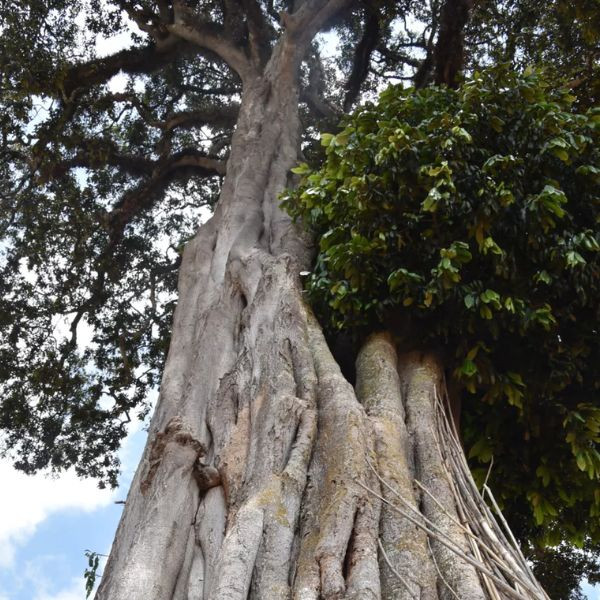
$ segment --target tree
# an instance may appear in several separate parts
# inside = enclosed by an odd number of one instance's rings
[[[144,406],[145,393],[155,382],[165,348],[169,349],[144,457],[132,486],[98,598],[298,598],[439,597],[483,598],[498,592],[514,597],[543,597],[543,592],[481,503],[443,409],[445,367],[433,352],[400,352],[387,332],[370,336],[359,351],[354,388],[342,374],[311,311],[305,303],[297,273],[310,269],[313,245],[279,207],[279,193],[295,183],[291,173],[303,152],[309,160],[319,155],[315,128],[335,126],[340,116],[336,98],[346,111],[389,76],[454,86],[462,65],[493,60],[503,43],[514,42],[513,56],[523,57],[522,41],[505,38],[462,56],[482,30],[464,39],[471,1],[449,0],[445,3],[357,3],[344,0],[308,0],[300,3],[244,1],[54,2],[7,3],[2,9],[3,62],[2,179],[3,274],[0,325],[3,331],[1,427],[21,469],[68,466],[113,484],[118,467],[114,454],[132,411]],[[139,27],[133,47],[99,59],[83,48],[91,36],[122,31],[127,17]],[[334,28],[341,38],[340,74],[320,57],[317,32]],[[190,204],[215,206],[213,215],[195,234],[186,209]],[[76,342],[85,321],[93,328],[92,344],[81,353]],[[130,76],[124,91],[114,92],[106,84],[119,72]],[[178,301],[169,333],[175,269],[179,269]],[[578,23],[561,17],[558,1],[551,21],[576,29]],[[56,333],[58,318],[68,316],[67,337]],[[584,38],[577,46],[585,56],[593,44]],[[42,104],[42,115],[31,121],[32,111]],[[458,517],[467,517],[468,535]],[[517,5],[527,14],[529,2]]]

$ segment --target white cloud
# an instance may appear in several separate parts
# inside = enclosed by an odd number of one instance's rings
[[[13,583],[13,590],[16,594],[15,598],[26,598],[30,600],[83,600],[85,596],[85,583],[83,574],[66,578],[62,576],[68,564],[64,555],[58,554],[39,554],[32,559],[22,563],[14,574],[17,577]],[[12,600],[9,596],[0,594],[0,600]]]
[[[77,580],[73,580],[72,584],[56,593],[41,592],[34,597],[34,600],[82,600],[85,594],[84,587],[82,578]]]
[[[43,475],[29,476],[15,470],[8,460],[0,460],[0,481],[2,481],[3,492],[0,496],[0,567],[9,568],[13,563],[16,545],[24,543],[35,531],[37,526],[53,513],[67,509],[76,509],[86,511],[91,511],[111,503],[114,491],[108,490],[99,490],[95,481],[78,479],[72,471],[53,478]]]
[[[0,459],[0,479],[3,491],[0,495],[0,569],[13,568],[16,549],[28,541],[42,522],[60,511],[71,510],[90,512],[109,505],[116,500],[125,499],[145,441],[145,433],[141,431],[142,423],[134,417],[128,425],[128,434],[119,453],[122,467],[121,486],[115,490],[99,489],[94,479],[79,479],[72,470],[52,477],[42,473],[32,476],[15,470],[9,460]],[[0,592],[0,600],[4,600]]]

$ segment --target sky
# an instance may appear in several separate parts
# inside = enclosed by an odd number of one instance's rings
[[[84,572],[88,563],[84,552],[89,549],[100,554],[108,554],[123,507],[114,501],[124,500],[143,449],[146,436],[139,422],[132,422],[133,426],[120,452],[123,470],[117,490],[99,490],[95,481],[78,479],[72,471],[53,477],[43,474],[28,476],[13,469],[9,461],[0,459],[0,481],[2,485],[0,495],[0,600],[83,600],[85,596]]]
[[[0,460],[0,600],[85,600],[84,572],[87,566],[86,550],[108,555],[123,506],[114,502],[125,499],[144,446],[146,435],[138,421],[130,423],[130,432],[119,454],[122,465],[122,473],[117,490],[99,490],[95,481],[78,479],[73,472],[67,472],[57,477],[42,473],[32,477],[15,471],[8,460]],[[109,40],[100,38],[95,42],[98,55],[106,55],[127,46],[131,37],[126,33]],[[600,589],[584,584],[583,590],[589,600],[600,600]],[[113,91],[118,91],[125,83],[124,77],[116,77],[112,83]]]

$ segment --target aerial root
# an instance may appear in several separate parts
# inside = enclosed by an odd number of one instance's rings
[[[515,600],[549,600],[543,589],[539,586],[514,541],[508,542],[504,532],[492,515],[473,481],[461,447],[440,398],[436,395],[435,401],[437,422],[436,441],[445,466],[447,481],[456,482],[452,487],[456,504],[459,508],[460,521],[450,513],[422,482],[415,480],[417,486],[460,530],[469,543],[470,552],[465,552],[437,525],[415,508],[414,504],[386,481],[367,457],[366,462],[383,489],[388,490],[397,501],[392,502],[373,487],[357,481],[360,486],[393,510],[400,518],[408,520],[427,534],[429,545],[431,540],[445,547],[477,570],[489,596],[492,600],[509,597]],[[440,570],[432,549],[431,556],[441,581],[452,597],[459,597]],[[403,585],[409,590],[410,585],[389,560],[380,541],[382,555]],[[486,493],[491,496],[491,491],[486,487]],[[442,448],[449,451],[443,453]]]

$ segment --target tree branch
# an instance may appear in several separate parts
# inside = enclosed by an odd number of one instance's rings
[[[189,128],[205,125],[216,127],[231,127],[235,125],[239,111],[239,103],[233,102],[226,104],[209,104],[198,109],[173,113],[163,121],[159,120],[151,113],[151,109],[134,93],[121,93],[109,94],[101,98],[101,102],[128,102],[135,108],[142,119],[150,126],[168,132],[180,127]]]
[[[434,61],[433,56],[435,48],[433,40],[438,30],[438,21],[439,17],[438,10],[438,1],[434,0],[430,3],[432,19],[430,26],[429,38],[426,40],[427,27],[423,32],[423,46],[426,51],[426,57],[416,69],[414,77],[414,84],[417,89],[424,87],[430,81],[432,68],[434,67]]]
[[[243,51],[231,43],[222,27],[212,23],[203,22],[180,0],[173,0],[175,22],[166,26],[168,31],[184,40],[213,53],[225,62],[244,80],[251,70],[249,61]]]
[[[190,45],[174,36],[169,36],[159,44],[152,43],[146,46],[123,50],[110,56],[71,66],[62,77],[54,74],[54,79],[48,89],[41,87],[38,91],[51,94],[53,90],[58,91],[65,101],[70,100],[76,91],[82,89],[87,89],[95,85],[104,83],[120,72],[132,74],[148,74],[166,65],[183,52],[191,50]]]
[[[370,4],[365,4],[365,10],[366,20],[363,34],[356,48],[353,61],[352,70],[345,86],[346,92],[343,104],[344,111],[348,112],[358,96],[361,86],[368,74],[370,61],[372,53],[379,43],[380,32],[379,15],[376,11],[375,7]]]
[[[114,144],[106,140],[86,140],[83,144],[83,148],[73,157],[63,161],[41,166],[40,180],[43,182],[64,176],[71,169],[80,167],[92,169],[98,169],[108,166],[116,167],[136,177],[150,177],[148,184],[170,177],[183,169],[192,170],[194,175],[209,176],[225,174],[225,162],[208,156],[194,149],[185,149],[171,156],[154,160],[138,155],[121,154]]]
[[[316,51],[306,60],[309,70],[308,85],[301,90],[300,96],[300,100],[306,102],[311,110],[319,117],[328,119],[339,118],[342,112],[327,102],[323,96],[324,86],[323,69],[320,57]]]
[[[233,127],[237,121],[239,110],[239,104],[234,103],[223,106],[210,105],[193,111],[184,111],[173,114],[163,122],[158,123],[158,126],[165,131],[169,132],[177,128],[189,128],[198,126],[207,125],[214,127]]]
[[[250,49],[253,59],[258,66],[263,66],[267,62],[271,52],[270,43],[275,37],[275,31],[272,26],[266,18],[257,0],[242,0],[246,13]]]
[[[292,15],[284,12],[280,14],[281,21],[291,39],[298,45],[299,52],[303,54],[315,35],[325,26],[327,22],[344,8],[350,4],[350,0],[305,0],[300,6]]]
[[[444,84],[455,88],[457,84],[456,79],[463,66],[464,54],[464,31],[474,0],[446,0],[442,8],[440,18],[440,29],[433,56],[435,67],[435,84],[440,85]]]

